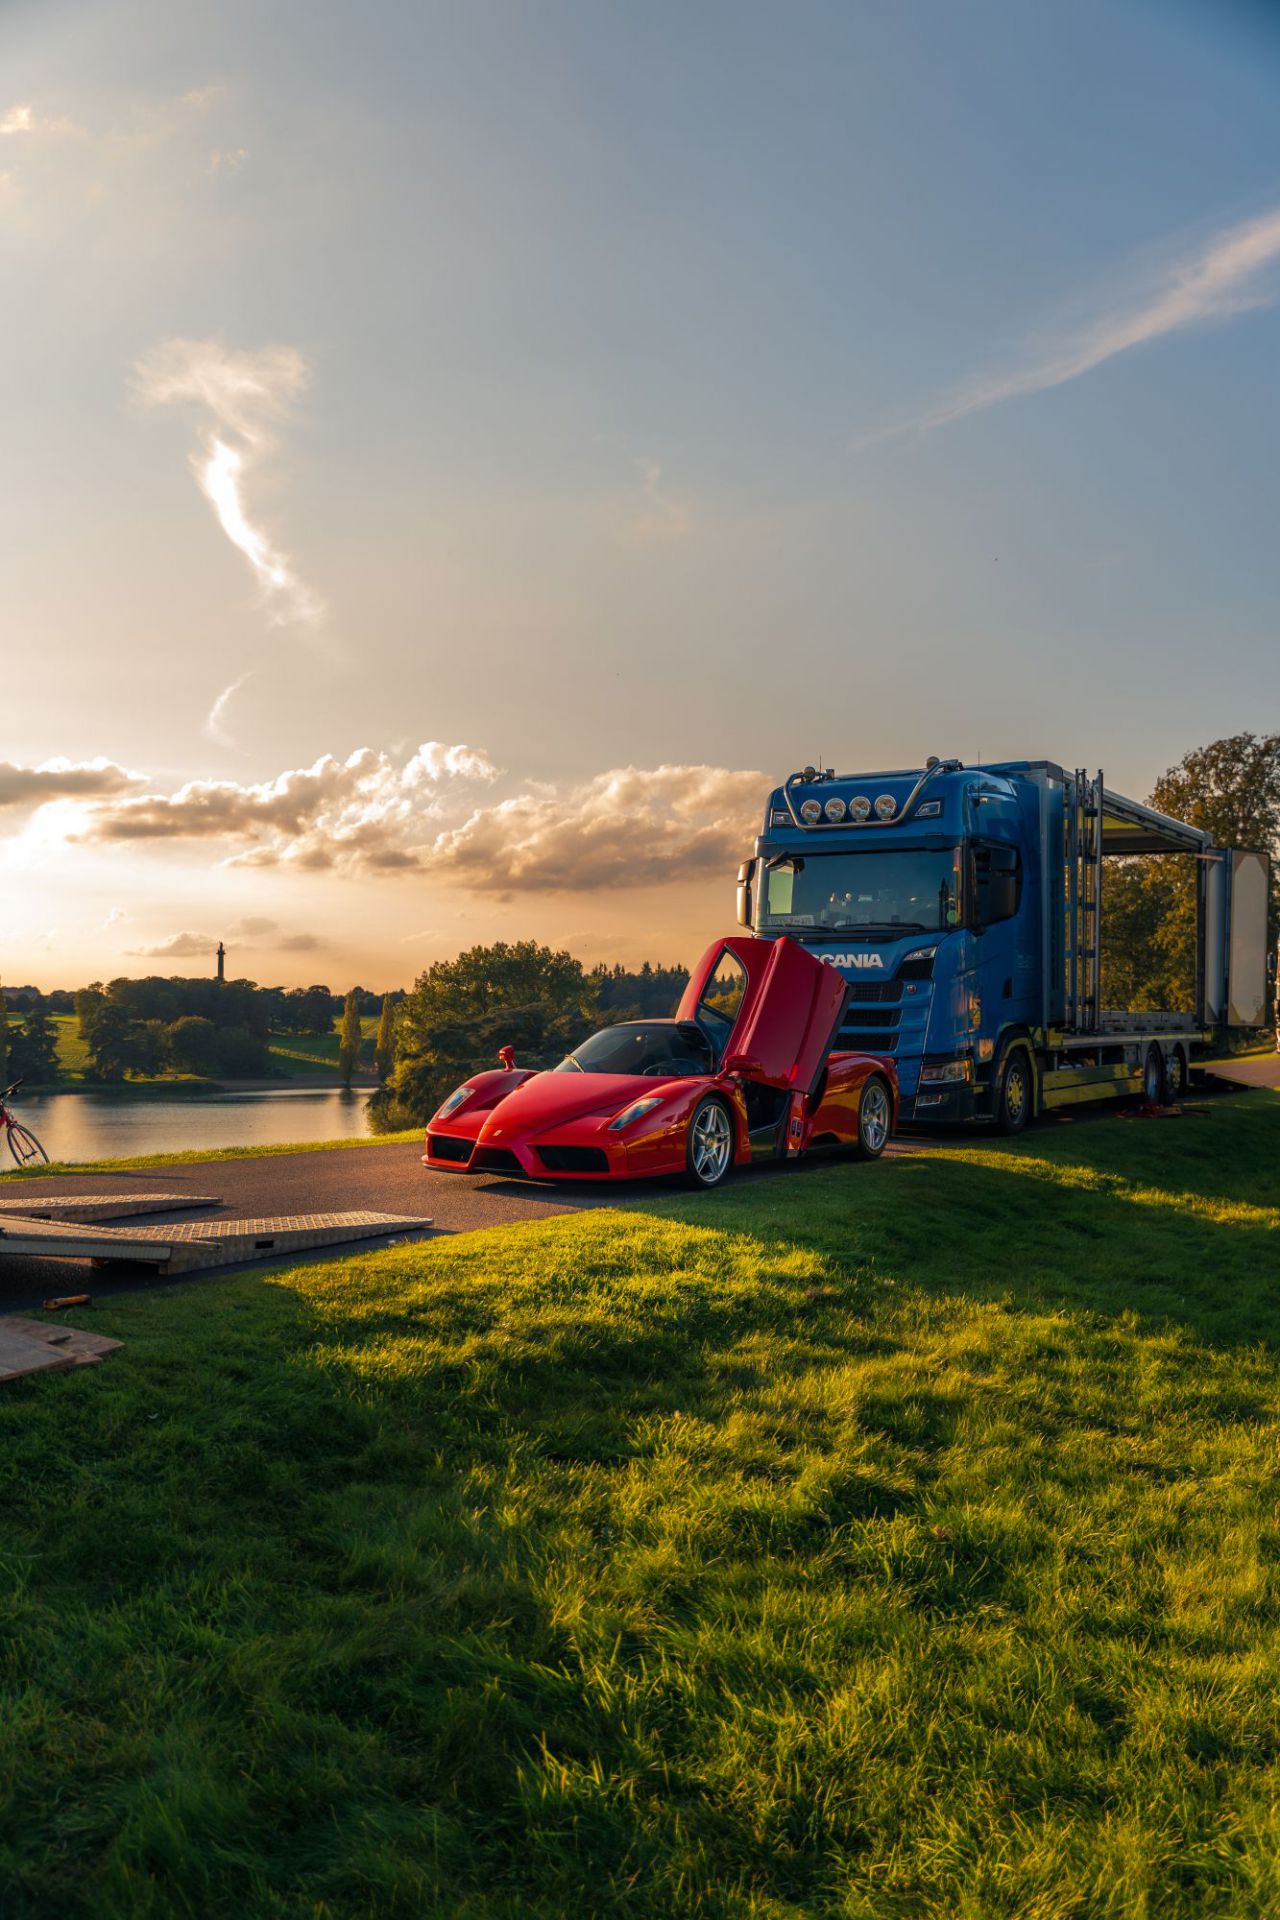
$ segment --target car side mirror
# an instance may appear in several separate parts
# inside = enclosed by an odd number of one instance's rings
[[[498,1049],[498,1056],[504,1068],[509,1072],[514,1071],[516,1066],[516,1060],[514,1047],[508,1045]]]
[[[737,898],[737,924],[741,927],[749,929],[753,923],[753,884],[757,862],[753,859],[741,864],[738,871]]]
[[[750,1056],[739,1052],[729,1052],[722,1063],[722,1072],[748,1077],[760,1073],[759,1063]]]

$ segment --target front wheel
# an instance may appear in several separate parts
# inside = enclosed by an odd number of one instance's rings
[[[997,1132],[1006,1136],[1016,1135],[1025,1130],[1031,1118],[1034,1098],[1033,1071],[1029,1055],[1023,1047],[1015,1046],[1007,1056],[999,1082],[995,1120]]]
[[[8,1127],[8,1141],[11,1154],[17,1165],[21,1167],[37,1162],[48,1164],[49,1157],[37,1137],[26,1128],[15,1121]]]
[[[1166,1099],[1166,1080],[1164,1056],[1156,1044],[1152,1043],[1147,1050],[1144,1062],[1142,1091],[1144,1102],[1151,1106],[1162,1106]]]
[[[710,1189],[720,1185],[727,1177],[733,1165],[733,1124],[729,1109],[721,1099],[711,1095],[702,1101],[694,1112],[688,1129],[686,1155],[688,1178],[699,1189]]]
[[[876,1159],[883,1153],[892,1131],[892,1102],[889,1088],[882,1076],[873,1073],[864,1084],[859,1103],[857,1119],[857,1135],[854,1148],[856,1154],[863,1159]]]

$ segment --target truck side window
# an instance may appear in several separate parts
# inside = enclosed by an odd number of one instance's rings
[[[1018,910],[1021,891],[1021,863],[1018,849],[1006,846],[977,844],[973,849],[974,900],[973,919],[976,927],[983,928],[1012,917]]]

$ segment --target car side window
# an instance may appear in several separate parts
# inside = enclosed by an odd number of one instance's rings
[[[745,998],[747,978],[745,967],[730,950],[724,949],[720,955],[699,1001],[697,1012],[698,1024],[710,1039],[718,1060],[723,1051]]]

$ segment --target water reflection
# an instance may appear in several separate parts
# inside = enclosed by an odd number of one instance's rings
[[[124,1096],[105,1093],[17,1095],[15,1112],[41,1139],[51,1159],[76,1161],[178,1151],[362,1137],[367,1134],[368,1092],[288,1087],[253,1092],[169,1094],[158,1096]],[[7,1164],[7,1156],[0,1160],[0,1172]]]

